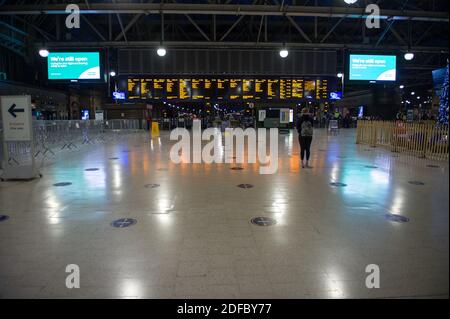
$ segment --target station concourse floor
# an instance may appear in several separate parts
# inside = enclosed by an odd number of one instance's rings
[[[47,161],[41,169],[44,178],[25,182],[11,181],[0,183],[0,215],[8,215],[10,219],[0,222],[0,298],[349,298],[449,298],[449,161],[434,161],[355,144],[355,129],[342,130],[338,136],[328,136],[325,130],[317,129],[313,140],[310,170],[300,168],[298,140],[295,132],[279,136],[279,170],[274,175],[259,175],[258,164],[242,164],[243,170],[230,170],[236,164],[173,164],[169,158],[170,142],[168,132],[162,131],[159,138],[150,139],[148,133],[134,133],[111,141],[61,153]],[[366,289],[366,267],[374,263],[380,268],[380,289]],[[75,263],[80,269],[80,289],[66,289],[66,267]],[[127,228],[113,228],[111,222],[121,218],[135,218],[137,223]],[[274,218],[277,224],[270,226],[252,225],[250,219],[261,216]],[[402,223],[388,220],[385,214],[398,214],[410,219]],[[236,186],[243,183],[252,184],[253,188],[243,189]],[[331,182],[345,183],[347,187],[334,187]],[[62,182],[73,183],[64,187],[52,186]],[[418,186],[410,181],[424,182]]]

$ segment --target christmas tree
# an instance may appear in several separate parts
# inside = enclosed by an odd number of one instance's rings
[[[443,125],[448,125],[449,106],[448,102],[449,84],[449,65],[447,60],[447,67],[442,92],[440,98],[440,104],[438,118],[438,124]]]

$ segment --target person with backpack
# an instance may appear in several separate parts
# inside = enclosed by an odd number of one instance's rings
[[[299,118],[297,122],[297,126],[296,126],[299,136],[299,141],[301,150],[300,155],[301,156],[302,168],[309,167],[310,150],[313,134],[313,118],[311,117],[307,108],[303,108],[301,112],[301,116]],[[304,160],[306,154],[306,165]]]

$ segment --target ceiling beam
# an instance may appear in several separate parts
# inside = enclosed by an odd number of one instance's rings
[[[258,43],[252,42],[229,42],[185,41],[165,41],[164,45],[169,48],[199,48],[197,49],[206,48],[253,49],[278,49],[280,44],[277,42],[262,42]],[[401,52],[409,50],[407,46],[391,45],[386,45],[375,48],[370,44],[347,44],[325,43],[303,43],[295,42],[286,44],[291,50],[300,49],[328,49],[332,50],[349,49],[380,51],[380,52],[387,51],[397,50]],[[155,48],[160,45],[160,41],[131,41],[127,42],[121,41],[116,42],[112,41],[104,42],[51,42],[45,43],[51,48],[68,48],[73,47],[86,48],[101,47],[130,48]],[[444,53],[448,54],[450,48],[446,47],[411,47],[415,53]]]
[[[367,16],[363,8],[347,7],[296,6],[290,6],[266,5],[204,4],[162,3],[155,4],[151,3],[91,3],[89,7],[85,4],[79,4],[81,14],[174,14],[184,15],[186,14],[221,15],[235,15],[242,16],[246,15],[271,16],[293,16],[340,18],[345,17],[359,19],[365,19]],[[380,19],[423,21],[449,22],[449,12],[418,11],[420,10],[380,10]],[[65,10],[66,4],[44,4],[42,5],[8,5],[0,7],[0,15],[34,15],[57,14],[67,15]]]

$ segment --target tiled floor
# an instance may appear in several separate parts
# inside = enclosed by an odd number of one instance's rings
[[[245,165],[242,171],[229,170],[234,164],[174,164],[168,159],[172,143],[165,132],[152,141],[146,134],[136,134],[105,144],[99,144],[60,154],[42,169],[43,179],[26,182],[0,182],[0,215],[10,215],[9,219],[0,223],[0,298],[317,298],[418,297],[449,297],[449,177],[448,162],[435,162],[403,155],[394,158],[388,150],[354,144],[354,130],[343,130],[339,136],[327,136],[325,131],[316,130],[313,145],[311,169],[300,169],[296,134],[279,135],[279,171],[273,175],[259,175],[257,164]],[[381,289],[366,289],[367,264],[378,264],[381,272]],[[67,264],[78,264],[81,274],[81,289],[66,289]],[[268,227],[252,225],[250,219],[258,216],[273,217],[278,224]],[[109,223],[120,218],[136,218],[138,224],[125,228],[113,228]],[[386,213],[401,214],[411,219],[406,223],[395,223],[384,218]],[[254,189],[241,189],[236,186],[242,183],[254,184]],[[54,187],[57,182],[72,182],[68,187]],[[332,187],[329,182],[343,182],[347,187]],[[425,186],[411,185],[408,181],[423,181]],[[426,164],[437,164],[440,168],[429,168]],[[99,168],[99,171],[84,171],[88,168]],[[153,188],[144,185],[160,184]]]

